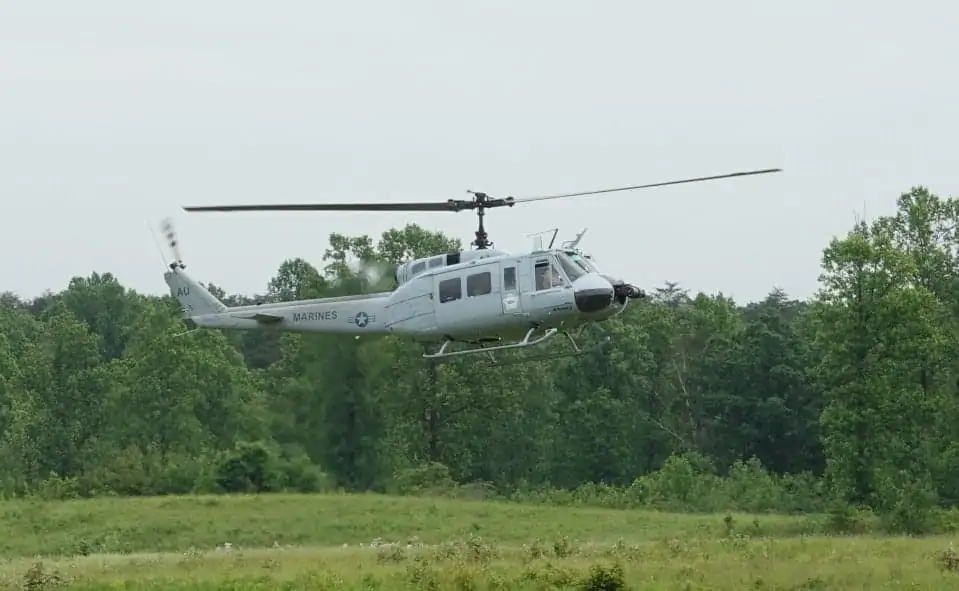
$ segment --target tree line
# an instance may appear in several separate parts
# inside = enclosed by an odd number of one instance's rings
[[[203,330],[188,332],[174,299],[135,293],[108,272],[73,278],[65,290],[26,300],[8,292],[0,296],[0,490],[5,494],[143,495],[197,491],[286,490],[410,491],[435,486],[471,485],[497,495],[528,498],[600,488],[696,509],[721,486],[702,479],[728,482],[728,503],[739,503],[751,493],[734,482],[771,482],[778,492],[759,504],[768,509],[819,510],[826,506],[863,507],[884,514],[929,511],[957,503],[959,492],[959,200],[940,198],[920,186],[899,197],[895,214],[857,223],[822,250],[821,291],[806,302],[774,289],[760,302],[740,304],[723,295],[692,293],[673,283],[648,291],[650,298],[585,336],[586,344],[611,332],[614,345],[576,358],[491,369],[469,357],[434,367],[422,358],[423,347],[396,339]],[[231,295],[211,283],[207,287],[229,305],[340,295],[389,288],[389,280],[356,270],[355,260],[387,264],[462,248],[458,240],[411,225],[385,232],[379,240],[333,234],[318,267],[300,257],[284,261],[261,295]]]

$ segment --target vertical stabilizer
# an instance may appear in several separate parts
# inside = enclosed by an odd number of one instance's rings
[[[171,220],[167,217],[162,224],[162,229],[174,260],[168,266],[169,270],[164,273],[164,279],[168,286],[171,294],[179,303],[186,317],[190,317],[222,313],[227,311],[228,307],[214,296],[206,289],[187,275],[179,252],[177,236]]]
[[[222,313],[227,311],[228,307],[214,296],[205,288],[186,274],[182,267],[174,263],[164,275],[164,279],[169,287],[171,295],[177,299],[187,317]]]

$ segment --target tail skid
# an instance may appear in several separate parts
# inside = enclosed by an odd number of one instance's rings
[[[185,318],[193,321],[197,326],[215,328],[255,328],[262,325],[276,324],[283,320],[283,316],[269,313],[275,306],[245,306],[231,308],[222,302],[185,272],[182,263],[172,263],[169,271],[164,274],[164,278],[169,287],[171,295],[179,302]],[[244,314],[248,309],[250,314]]]

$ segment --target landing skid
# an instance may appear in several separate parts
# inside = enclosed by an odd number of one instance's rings
[[[595,346],[587,349],[580,348],[570,333],[565,331],[561,333],[567,338],[572,350],[526,355],[516,358],[504,360],[498,360],[494,353],[508,350],[532,347],[542,344],[556,336],[560,331],[555,328],[548,329],[541,335],[533,338],[537,328],[530,328],[522,340],[518,342],[492,346],[480,344],[454,351],[447,351],[453,341],[445,340],[436,353],[426,353],[422,357],[439,362],[444,362],[452,358],[478,354],[485,354],[493,365],[499,367],[523,363],[548,360],[578,356],[595,350],[607,344],[612,339],[608,336]]]

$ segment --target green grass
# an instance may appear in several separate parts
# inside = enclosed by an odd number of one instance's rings
[[[536,538],[569,538],[611,543],[619,539],[646,540],[696,536],[720,537],[726,530],[723,516],[678,515],[645,511],[622,511],[594,508],[570,508],[442,499],[390,497],[374,495],[268,495],[260,496],[213,496],[103,499],[51,502],[0,502],[0,532],[0,556],[69,555],[96,552],[114,553],[180,551],[190,548],[210,549],[228,542],[237,547],[269,547],[273,545],[326,546],[369,544],[376,538],[403,542],[416,535],[425,543],[438,543],[474,534],[492,543],[518,545]],[[754,533],[784,536],[822,531],[823,519],[773,516],[734,516],[735,523]]]
[[[102,499],[64,502],[8,501],[0,503],[0,585],[54,588],[58,582],[77,589],[444,589],[478,589],[617,588],[596,585],[583,587],[601,566],[608,576],[618,566],[631,589],[959,589],[959,555],[949,552],[950,538],[829,537],[824,535],[824,517],[704,516],[583,508],[560,508],[486,502],[359,495],[278,495],[255,497],[175,497],[140,499]],[[370,546],[375,539],[398,544]]]

